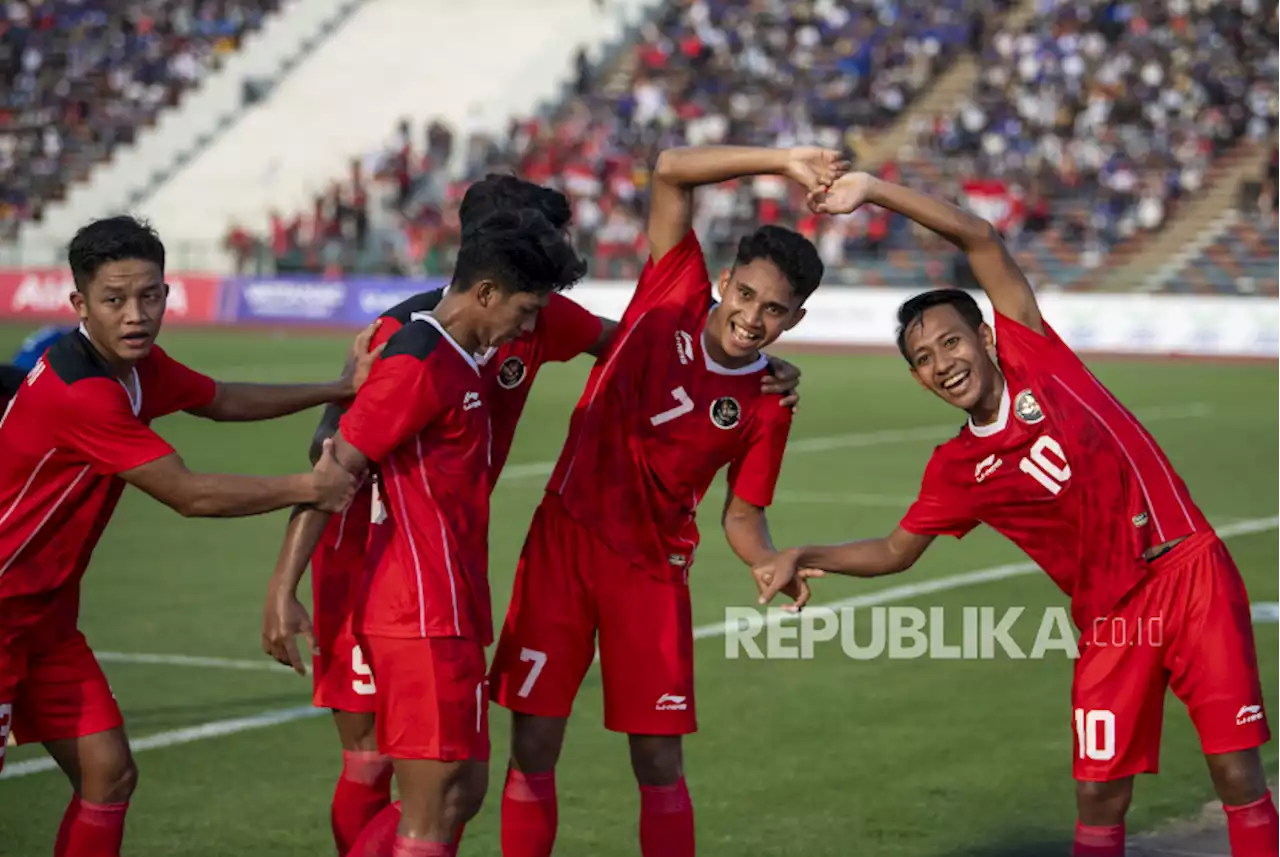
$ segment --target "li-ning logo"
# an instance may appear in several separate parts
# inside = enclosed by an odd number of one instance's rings
[[[1237,714],[1236,722],[1238,726],[1243,726],[1249,723],[1263,719],[1262,705],[1246,705],[1241,707]]]
[[[469,391],[464,395],[463,406],[465,412],[481,406],[482,404],[479,392]]]
[[[980,483],[993,474],[1002,464],[1002,460],[995,455],[991,455],[980,462],[975,469],[975,480]]]
[[[692,339],[691,335],[684,331],[677,331],[675,335],[677,351],[677,354],[682,365],[687,365],[693,360],[693,354]]]
[[[682,711],[687,710],[687,697],[665,693],[656,701],[655,710],[660,711]]]

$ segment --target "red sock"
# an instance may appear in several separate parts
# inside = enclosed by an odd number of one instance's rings
[[[391,801],[392,764],[390,759],[375,751],[357,751],[343,750],[343,770],[336,784],[331,807],[331,825],[339,855],[347,855],[362,831]]]
[[[1224,806],[1227,817],[1229,838],[1232,857],[1276,857],[1280,848],[1280,821],[1269,790],[1257,801],[1241,806]]]
[[[694,819],[692,805],[685,780],[682,776],[676,784],[669,786],[640,786],[641,796],[640,840],[642,857],[693,857],[695,849]]]
[[[1077,821],[1075,835],[1073,857],[1124,857],[1125,849],[1125,823],[1112,826],[1089,826]]]
[[[388,857],[392,856],[401,814],[399,801],[388,805],[363,828],[352,847],[342,857]]]
[[[55,847],[55,857],[119,857],[124,831],[125,817],[129,802],[106,804],[94,804],[74,796],[64,816]]]
[[[550,857],[556,836],[558,821],[558,808],[554,771],[538,774],[525,774],[513,768],[509,768],[503,794],[501,808],[501,848],[503,857]]]
[[[441,843],[415,839],[398,835],[394,842],[392,857],[456,857],[458,847],[452,843]]]

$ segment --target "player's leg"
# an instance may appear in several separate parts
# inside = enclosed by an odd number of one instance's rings
[[[463,826],[480,810],[487,787],[489,750],[487,709],[489,701],[483,648],[476,642],[454,638],[402,639],[366,637],[361,640],[379,683],[376,729],[379,750],[392,759],[401,801],[389,806],[364,828],[349,853],[353,857],[401,857],[455,854]],[[396,820],[394,835],[390,835],[389,821]]]
[[[640,841],[642,857],[691,857],[695,852],[694,816],[683,768],[682,736],[697,731],[694,700],[692,619],[688,587],[682,583],[657,580],[638,567],[614,568],[602,569],[599,580],[601,674],[604,688],[606,729],[629,735],[631,760],[640,793]]]
[[[1179,585],[1170,588],[1169,612],[1179,623],[1166,651],[1173,692],[1186,704],[1199,735],[1215,790],[1226,811],[1232,853],[1237,857],[1276,857],[1280,828],[1258,748],[1270,738],[1258,668],[1248,595],[1238,571],[1224,545],[1214,537],[1189,538],[1176,567],[1165,570]]]
[[[1113,613],[1082,632],[1072,691],[1073,773],[1076,783],[1077,819],[1073,857],[1120,857],[1124,854],[1125,818],[1133,796],[1133,777],[1140,773],[1157,773],[1164,698],[1168,680],[1160,648],[1147,636],[1154,605],[1160,602],[1149,583],[1134,592]]]
[[[505,777],[502,804],[502,848],[504,857],[546,857],[552,853],[558,822],[555,770],[564,740],[566,724],[583,677],[595,657],[596,599],[589,573],[598,566],[600,548],[563,511],[554,495],[548,495],[536,512],[519,561],[512,599],[494,658],[491,676],[495,702],[512,711],[511,755]]]
[[[76,632],[51,647],[28,653],[26,677],[14,703],[14,730],[23,743],[42,743],[70,780],[74,792],[63,818],[55,847],[55,857],[118,857],[123,839],[126,812],[139,776],[123,726],[123,719],[105,677],[82,635]]]

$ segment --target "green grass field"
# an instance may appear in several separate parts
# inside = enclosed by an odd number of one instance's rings
[[[687,741],[687,765],[702,855],[855,855],[894,857],[1069,854],[1072,823],[1070,661],[1060,654],[1041,660],[852,660],[833,641],[806,660],[727,659],[724,639],[710,636],[696,644],[700,732]],[[96,553],[84,587],[82,628],[97,651],[266,661],[259,648],[261,601],[287,513],[235,521],[187,521],[131,489]],[[334,729],[324,715],[137,753],[142,778],[130,812],[125,852],[133,857],[332,854],[327,805],[340,763]],[[888,531],[912,497],[932,446],[960,424],[955,413],[912,384],[901,361],[892,357],[799,355],[804,397],[771,521],[778,542],[838,540]],[[1095,372],[1151,427],[1215,525],[1272,518],[1277,514],[1277,372],[1274,366],[1096,361]],[[285,671],[111,661],[105,664],[134,740],[210,723],[294,709],[309,704],[310,681]],[[598,675],[585,682],[560,766],[560,855],[637,855],[638,799],[623,738],[602,729]],[[546,477],[523,465],[554,460],[589,366],[585,360],[543,370],[519,431],[508,474],[493,496],[492,565],[495,617],[503,616],[516,558]],[[178,358],[225,380],[322,380],[337,370],[346,347],[342,338],[170,330],[161,341]],[[315,412],[266,424],[216,426],[180,414],[156,425],[197,469],[279,474],[303,467]],[[1194,812],[1213,795],[1185,708],[1168,697],[1161,775],[1140,780],[1128,827],[1135,833]],[[47,855],[70,790],[60,772],[0,779],[0,855]],[[819,580],[815,604],[1024,560],[1022,553],[982,528],[962,541],[940,540],[915,569],[898,578],[869,582]],[[722,622],[726,605],[753,606],[754,587],[715,526],[722,490],[716,488],[703,511],[703,545],[693,576],[695,622]],[[1039,573],[917,596],[901,603],[960,616],[963,606],[1025,606],[1031,616],[1067,600]],[[504,709],[492,709],[491,791],[482,813],[468,828],[463,854],[498,855],[499,802],[509,721]],[[1228,540],[1255,602],[1277,601],[1277,537],[1273,524]],[[1255,625],[1268,703],[1277,700],[1277,625]],[[0,353],[9,353],[25,330],[0,326]],[[42,748],[9,748],[9,765],[43,757]],[[1013,635],[1028,648],[1037,621],[1022,620]],[[1277,762],[1274,743],[1264,750],[1270,772]]]

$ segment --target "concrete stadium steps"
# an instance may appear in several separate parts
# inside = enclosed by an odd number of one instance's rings
[[[1158,234],[1138,236],[1111,256],[1112,265],[1098,281],[1098,288],[1158,290],[1165,287],[1170,279],[1213,241],[1214,226],[1224,221],[1224,215],[1235,207],[1241,183],[1257,172],[1263,157],[1275,144],[1274,138],[1265,144],[1244,142],[1219,157],[1207,172],[1202,191],[1197,195],[1178,204],[1163,229]],[[1275,257],[1273,252],[1269,261],[1274,269]]]
[[[249,34],[238,52],[230,56],[222,67],[206,77],[174,108],[162,114],[154,125],[139,134],[134,145],[117,149],[109,160],[95,167],[84,182],[71,188],[64,199],[47,207],[42,222],[27,224],[20,235],[19,253],[33,264],[57,263],[72,232],[87,220],[131,209],[151,190],[162,183],[192,155],[218,137],[244,110],[243,93],[246,82],[273,80],[321,42],[364,0],[290,0],[256,32]],[[188,201],[188,208],[198,208],[198,201]]]
[[[473,0],[462,4],[440,0],[367,0],[343,28],[305,60],[267,98],[142,206],[169,239],[183,243],[191,266],[221,271],[231,264],[220,243],[233,221],[257,232],[267,227],[270,211],[309,211],[313,196],[349,175],[349,163],[383,150],[402,118],[411,121],[413,139],[421,147],[426,119],[439,118],[456,129],[460,146],[472,130],[504,131],[510,116],[532,113],[539,101],[553,96],[572,73],[574,52],[614,38],[651,0],[613,0],[604,11],[583,0]]]

